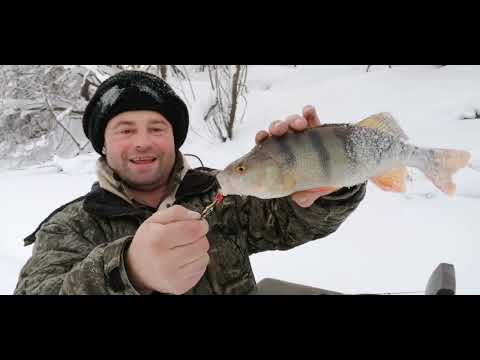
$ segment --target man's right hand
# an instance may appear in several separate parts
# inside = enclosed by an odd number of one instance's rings
[[[206,235],[209,229],[208,224],[205,220],[201,220],[201,215],[178,205],[174,205],[170,208],[155,213],[139,227],[126,254],[126,265],[129,278],[135,288],[142,294],[148,294],[154,291],[179,295],[186,292],[196,285],[204,273],[209,262],[209,245]]]

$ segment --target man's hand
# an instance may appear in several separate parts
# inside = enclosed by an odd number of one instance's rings
[[[154,291],[179,295],[186,292],[196,285],[204,273],[209,262],[209,245],[206,235],[209,229],[208,223],[200,218],[200,214],[189,210],[179,205],[175,205],[170,208],[155,213],[140,226],[134,237],[126,255],[126,263],[128,276],[133,285],[140,293],[147,294]]]
[[[321,123],[314,107],[309,105],[308,105],[303,108],[303,116],[297,115],[297,114],[288,116],[284,121],[275,121],[270,124],[269,128],[269,132],[262,130],[256,134],[255,141],[258,144],[265,140],[271,136],[282,136],[288,132],[295,131],[299,132],[304,130],[309,127],[319,126]],[[307,191],[301,191],[292,194],[292,200],[302,207],[309,207],[320,197],[325,194]]]

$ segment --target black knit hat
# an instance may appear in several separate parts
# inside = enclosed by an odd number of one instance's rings
[[[109,78],[102,83],[86,107],[83,117],[83,129],[86,136],[91,142],[94,149],[101,155],[104,144],[104,134],[108,121],[122,112],[140,110],[147,110],[159,112],[169,121],[172,126],[176,148],[180,148],[186,139],[189,123],[189,117],[188,110],[185,104],[165,81],[152,74],[139,71],[122,71]]]

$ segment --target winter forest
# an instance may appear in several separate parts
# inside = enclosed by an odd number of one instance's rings
[[[0,168],[19,168],[44,162],[55,156],[70,158],[93,151],[90,144],[83,135],[81,127],[81,120],[84,108],[99,84],[108,77],[122,70],[139,70],[153,73],[165,79],[187,101],[188,95],[195,102],[195,90],[192,85],[191,75],[200,73],[208,76],[212,94],[208,109],[203,117],[209,129],[209,135],[222,141],[232,140],[236,117],[241,116],[240,109],[245,99],[248,66],[244,65],[225,66],[213,65],[187,66],[181,65],[2,65],[0,69],[0,155]]]
[[[95,162],[98,157],[82,132],[82,115],[86,105],[100,83],[121,70],[140,70],[150,72],[164,78],[186,103],[190,113],[190,129],[183,150],[193,168],[202,165],[220,169],[253,148],[256,132],[267,128],[270,123],[301,111],[306,104],[314,105],[323,123],[354,123],[377,112],[391,112],[413,143],[419,146],[468,150],[472,155],[471,165],[454,176],[458,192],[451,198],[444,196],[419,170],[409,169],[407,193],[401,194],[385,192],[369,183],[366,198],[357,211],[332,235],[288,251],[273,251],[253,255],[251,260],[256,279],[273,278],[350,294],[365,293],[383,293],[422,294],[431,273],[440,262],[455,265],[457,294],[480,294],[480,247],[479,243],[480,225],[476,217],[480,210],[480,81],[480,66],[476,65],[0,65],[0,192],[4,200],[0,210],[0,222],[7,232],[0,242],[0,294],[12,294],[20,270],[31,255],[32,248],[23,246],[23,240],[56,208],[88,192],[95,179]]]

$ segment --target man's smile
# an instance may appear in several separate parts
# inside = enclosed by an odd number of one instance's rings
[[[143,156],[139,157],[134,157],[129,159],[130,162],[134,164],[139,165],[150,164],[157,160],[157,158],[152,156]]]

